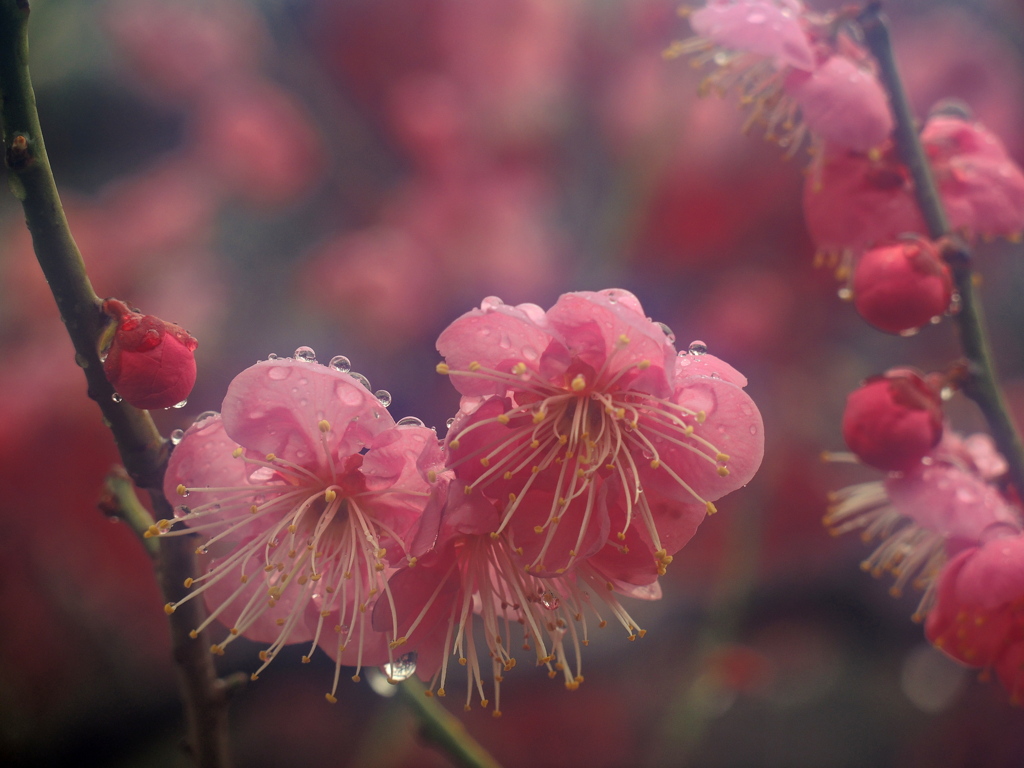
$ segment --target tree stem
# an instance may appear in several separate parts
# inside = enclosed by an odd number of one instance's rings
[[[113,400],[114,391],[104,375],[96,347],[107,320],[100,310],[101,303],[90,283],[81,254],[69,230],[46,153],[28,67],[28,0],[0,0],[0,123],[9,182],[16,197],[21,201],[34,249],[75,350],[75,360],[85,373],[89,397],[97,402],[112,433],[125,468],[137,485],[148,490],[158,516],[171,518],[171,509],[160,489],[169,448],[147,412]],[[189,638],[189,631],[203,622],[201,600],[191,600],[170,616],[175,661],[187,719],[192,756],[199,768],[226,768],[229,764],[226,731],[226,698],[204,641]],[[193,545],[186,536],[161,539],[156,566],[166,601],[171,602],[183,597],[183,580],[194,573]]]
[[[911,173],[916,198],[931,239],[944,241],[943,255],[951,269],[961,302],[960,310],[954,317],[963,353],[967,361],[967,377],[962,383],[963,392],[976,403],[988,422],[994,441],[1009,464],[1009,478],[1019,494],[1024,492],[1024,445],[1011,418],[998,382],[971,267],[971,252],[960,239],[951,235],[949,223],[914,123],[905,91],[898,73],[886,19],[881,12],[881,3],[870,3],[858,18],[867,44],[879,65],[881,78],[889,94],[895,121],[894,139],[899,156]]]
[[[420,722],[422,737],[432,743],[453,759],[455,763],[463,768],[501,768],[494,758],[468,734],[463,724],[443,707],[432,697],[427,697],[422,683],[417,678],[410,678],[398,686],[400,696],[413,711]]]

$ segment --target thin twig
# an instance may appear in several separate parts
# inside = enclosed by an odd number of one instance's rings
[[[96,401],[112,433],[127,472],[137,485],[149,491],[155,511],[162,517],[171,517],[171,509],[160,489],[169,448],[147,412],[113,400],[114,391],[104,375],[96,347],[106,321],[66,221],[46,153],[28,67],[28,20],[30,11],[28,0],[0,0],[0,123],[11,187],[21,202],[38,261],[49,284],[62,319],[75,348],[75,360],[85,373],[89,397]],[[175,661],[189,729],[189,741],[195,762],[202,768],[226,768],[229,764],[226,734],[226,700],[205,643],[190,639],[188,631],[202,623],[201,602],[194,599],[170,616]],[[170,602],[182,597],[184,578],[193,575],[193,545],[186,536],[161,539],[157,567],[165,598]]]
[[[966,380],[961,385],[965,394],[976,402],[988,422],[993,438],[1009,465],[1009,478],[1019,493],[1024,493],[1024,445],[1010,415],[997,379],[972,272],[970,251],[958,238],[951,236],[948,220],[917,132],[896,64],[886,19],[881,12],[881,4],[876,2],[869,5],[858,18],[868,46],[878,63],[882,80],[889,94],[895,121],[894,139],[899,156],[911,173],[916,197],[931,238],[944,241],[943,256],[950,266],[961,302],[960,310],[954,317],[963,353],[968,363]]]
[[[492,756],[469,735],[462,723],[437,702],[435,698],[425,695],[426,689],[418,679],[411,678],[398,685],[399,694],[405,703],[412,709],[420,723],[422,736],[442,750],[463,768],[501,768]]]

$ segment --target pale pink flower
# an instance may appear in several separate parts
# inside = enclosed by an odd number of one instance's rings
[[[939,580],[935,607],[928,617],[925,629],[929,640],[957,661],[974,667],[993,668],[1015,704],[1024,699],[1024,535],[1008,535],[1002,531],[975,546],[962,552],[944,568]]]
[[[410,543],[418,534],[424,511],[437,497],[443,460],[435,434],[417,421],[396,424],[382,403],[347,371],[347,359],[332,368],[316,363],[309,348],[299,348],[296,359],[270,359],[241,372],[229,385],[221,416],[212,415],[191,426],[172,455],[165,479],[165,495],[181,502],[174,521],[162,520],[150,530],[153,535],[200,532],[207,537],[198,552],[211,557],[204,573],[186,582],[193,590],[185,601],[203,593],[212,612],[201,629],[218,617],[231,631],[211,649],[217,654],[238,635],[270,644],[260,655],[264,669],[283,645],[304,641],[320,645],[336,659],[335,679],[327,698],[333,702],[341,664],[383,664],[393,657],[387,641],[396,637],[393,627],[388,637],[373,631],[367,619],[375,598],[390,604],[393,598],[387,586],[388,569],[416,559]]]
[[[728,365],[708,356],[702,343],[678,356],[666,328],[646,318],[636,296],[618,289],[564,294],[548,312],[535,305],[508,306],[493,297],[455,321],[441,334],[437,347],[446,360],[438,366],[464,396],[461,411],[449,433],[450,466],[469,492],[479,491],[502,508],[494,534],[526,527],[515,521],[529,493],[543,492],[550,501],[535,526],[552,543],[565,509],[578,500],[585,507],[571,548],[552,552],[550,546],[526,565],[544,572],[548,558],[565,563],[556,569],[569,569],[602,539],[609,522],[602,484],[614,478],[625,510],[624,522],[614,534],[623,540],[634,521],[645,528],[661,572],[672,558],[662,538],[672,522],[659,513],[661,501],[699,505],[707,512],[715,512],[713,501],[750,481],[763,455],[763,429],[757,408],[741,388],[745,379]]]
[[[890,591],[898,597],[909,582],[925,591],[915,616],[921,618],[929,611],[935,596],[935,579],[948,557],[997,535],[1015,534],[1021,532],[1021,520],[1018,512],[991,481],[1006,470],[1006,464],[987,435],[972,435],[965,440],[947,430],[940,444],[913,469],[901,474],[892,474],[883,481],[870,481],[845,488],[831,495],[831,505],[824,521],[834,535],[858,529],[866,542],[879,537],[883,542],[861,565],[878,577],[888,571],[897,579]]]
[[[667,55],[695,54],[694,64],[712,63],[720,68],[706,79],[701,89],[722,92],[736,87],[742,103],[753,105],[746,127],[760,122],[766,126],[766,138],[773,139],[794,154],[809,133],[817,143],[866,151],[885,141],[894,127],[886,95],[875,74],[873,63],[857,43],[843,33],[835,33],[833,17],[810,14],[798,0],[710,0],[705,7],[690,13],[690,24],[697,36],[668,48]]]

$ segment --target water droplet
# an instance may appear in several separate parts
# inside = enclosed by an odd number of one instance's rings
[[[550,590],[546,590],[540,597],[540,603],[546,610],[553,611],[559,607],[560,601],[557,595],[556,595]]]
[[[294,351],[293,356],[296,359],[305,362],[316,362],[316,355],[314,350],[307,346],[300,346]]]
[[[122,396],[118,393],[114,392],[111,397],[112,401],[116,403],[121,403],[123,400]]]
[[[391,394],[387,390],[381,389],[374,392],[374,395],[377,399],[383,406],[387,407],[391,404],[392,400]]]
[[[840,299],[844,301],[848,301],[852,300],[853,296],[853,292],[851,288],[845,286],[837,289],[837,295]]]
[[[389,682],[401,682],[411,677],[416,672],[417,656],[416,652],[410,652],[399,657],[392,663],[384,664],[381,669],[388,678]]]
[[[706,343],[700,340],[693,340],[688,347],[688,353],[692,355],[698,356],[706,354],[708,349]]]
[[[181,519],[185,517],[192,512],[189,507],[182,505],[174,507],[173,515],[175,519]]]
[[[905,337],[911,337],[917,335],[920,329],[918,328],[910,328],[899,332],[898,336]]]
[[[270,379],[279,381],[288,378],[292,372],[292,368],[288,366],[283,365],[281,366],[273,366],[268,369],[267,374]]]
[[[89,365],[89,362],[83,355],[76,353],[75,357],[75,361],[78,366],[84,369],[87,369]]]
[[[397,422],[397,426],[402,427],[424,427],[425,425],[423,421],[416,417],[410,417],[404,417]]]
[[[218,415],[216,411],[204,411],[195,418],[194,424],[198,424],[197,425],[206,420],[214,417]]]
[[[455,422],[455,418],[453,417],[449,418],[446,422],[446,428],[450,429],[454,423]]]
[[[351,369],[351,362],[349,358],[343,355],[337,355],[330,360],[329,365],[334,370],[344,373],[349,373]]]
[[[670,343],[675,343],[676,337],[674,333],[668,325],[659,321],[657,324],[666,335],[667,339]]]
[[[356,372],[350,372],[349,375],[368,390],[372,392],[372,387],[367,377],[360,373]]]
[[[954,395],[955,391],[952,387],[947,385],[942,387],[939,394],[942,401],[947,401],[951,400]]]
[[[174,429],[170,434],[170,441],[174,446],[179,445],[184,435],[184,431],[180,429]]]
[[[941,315],[937,315],[930,318],[929,322],[933,325],[937,325],[937,324],[941,323],[942,319]]]
[[[267,359],[270,361],[278,360],[279,356],[278,355],[274,353],[270,353]]]
[[[757,434],[757,430],[756,426],[750,426],[749,428],[749,432],[752,436]]]
[[[183,399],[170,407],[174,409],[179,409],[184,408],[187,404],[187,399]]]

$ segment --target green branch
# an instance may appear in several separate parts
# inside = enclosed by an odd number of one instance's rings
[[[461,722],[443,707],[432,697],[426,696],[426,689],[420,681],[414,677],[401,683],[398,687],[399,695],[415,714],[420,723],[421,735],[424,739],[434,744],[452,758],[457,765],[463,768],[501,768],[492,756],[470,736]]]
[[[899,156],[911,173],[916,198],[931,239],[944,241],[943,255],[951,269],[961,301],[960,311],[954,316],[963,353],[967,361],[967,375],[961,386],[965,394],[975,401],[987,420],[998,448],[1008,461],[1010,479],[1019,493],[1024,492],[1024,446],[1011,418],[998,382],[972,273],[970,251],[959,239],[951,236],[950,227],[917,131],[897,68],[886,19],[881,13],[881,4],[876,2],[869,5],[858,18],[868,46],[878,63],[882,80],[889,94],[895,120],[894,139]]]
[[[47,280],[76,353],[75,360],[85,373],[89,397],[96,401],[112,433],[127,472],[135,483],[149,492],[157,515],[171,518],[171,509],[160,489],[169,448],[147,412],[113,400],[114,390],[104,375],[96,346],[106,323],[77,246],[69,230],[46,154],[28,67],[28,20],[30,12],[28,0],[0,0],[0,126],[3,136],[4,156],[13,193],[21,201],[37,258]],[[195,762],[203,768],[224,768],[229,764],[226,740],[226,697],[204,642],[190,639],[188,632],[203,622],[201,600],[192,600],[170,616],[175,661],[189,729],[189,741]],[[193,545],[186,536],[161,539],[156,567],[167,602],[182,598],[184,579],[194,573]],[[136,515],[139,511],[120,487],[123,511]]]

